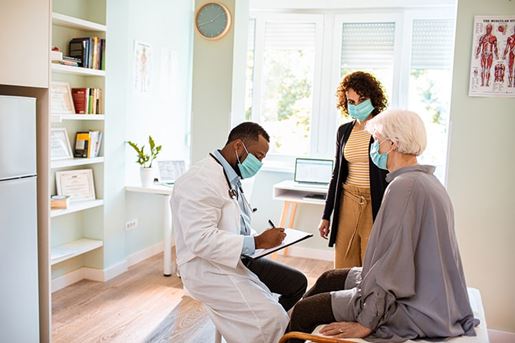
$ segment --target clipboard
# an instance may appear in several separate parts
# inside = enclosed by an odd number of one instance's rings
[[[256,249],[255,253],[251,255],[243,255],[253,260],[263,257],[280,250],[289,246],[295,244],[313,236],[313,234],[298,230],[295,229],[285,228],[284,231],[286,233],[286,237],[280,245],[276,247],[268,249]]]

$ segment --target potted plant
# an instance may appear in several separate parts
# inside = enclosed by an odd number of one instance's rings
[[[137,155],[137,163],[140,164],[140,174],[142,186],[145,187],[151,186],[153,182],[153,175],[152,162],[154,161],[161,150],[162,146],[156,146],[154,139],[150,135],[148,139],[150,150],[148,154],[145,151],[145,147],[143,144],[140,148],[136,143],[128,140],[128,144],[136,151]]]

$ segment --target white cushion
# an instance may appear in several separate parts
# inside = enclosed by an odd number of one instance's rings
[[[484,310],[482,303],[481,296],[479,290],[474,288],[468,288],[468,292],[470,304],[475,318],[477,318],[480,320],[480,324],[475,328],[476,333],[476,337],[463,336],[457,337],[450,339],[446,339],[445,342],[456,343],[489,343],[489,340],[486,322]],[[425,342],[429,343],[432,342],[436,342],[433,340],[429,341],[425,340],[410,340],[406,342],[418,342],[416,343]],[[352,338],[348,338],[349,341],[367,343],[367,341],[360,339]],[[319,334],[319,330],[325,325],[319,325],[313,332],[313,334],[324,335]]]

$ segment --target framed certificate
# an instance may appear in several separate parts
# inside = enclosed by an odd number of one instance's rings
[[[52,128],[50,134],[51,160],[60,160],[73,158],[72,152],[66,128]]]
[[[76,201],[95,200],[95,192],[92,169],[84,169],[80,170],[60,171],[56,172],[56,177],[57,195],[70,196],[70,201]]]
[[[51,97],[50,101],[51,107],[51,115],[60,114],[74,114],[75,112],[73,100],[71,93],[70,85],[65,82],[51,82]]]

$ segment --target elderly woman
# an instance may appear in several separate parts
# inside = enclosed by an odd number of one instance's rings
[[[426,134],[423,122],[415,112],[394,110],[382,113],[368,121],[366,128],[375,138],[370,154],[372,160],[378,167],[390,171],[387,176],[388,186],[374,224],[362,268],[338,269],[324,273],[294,308],[288,330],[292,331],[311,332],[320,324],[328,324],[319,332],[325,335],[340,337],[358,337],[373,341],[401,342],[409,339],[454,337],[462,335],[475,336],[474,326],[479,323],[473,316],[469,303],[462,266],[454,229],[453,208],[446,190],[433,174],[434,166],[418,165],[417,158],[424,150],[426,145]]]

